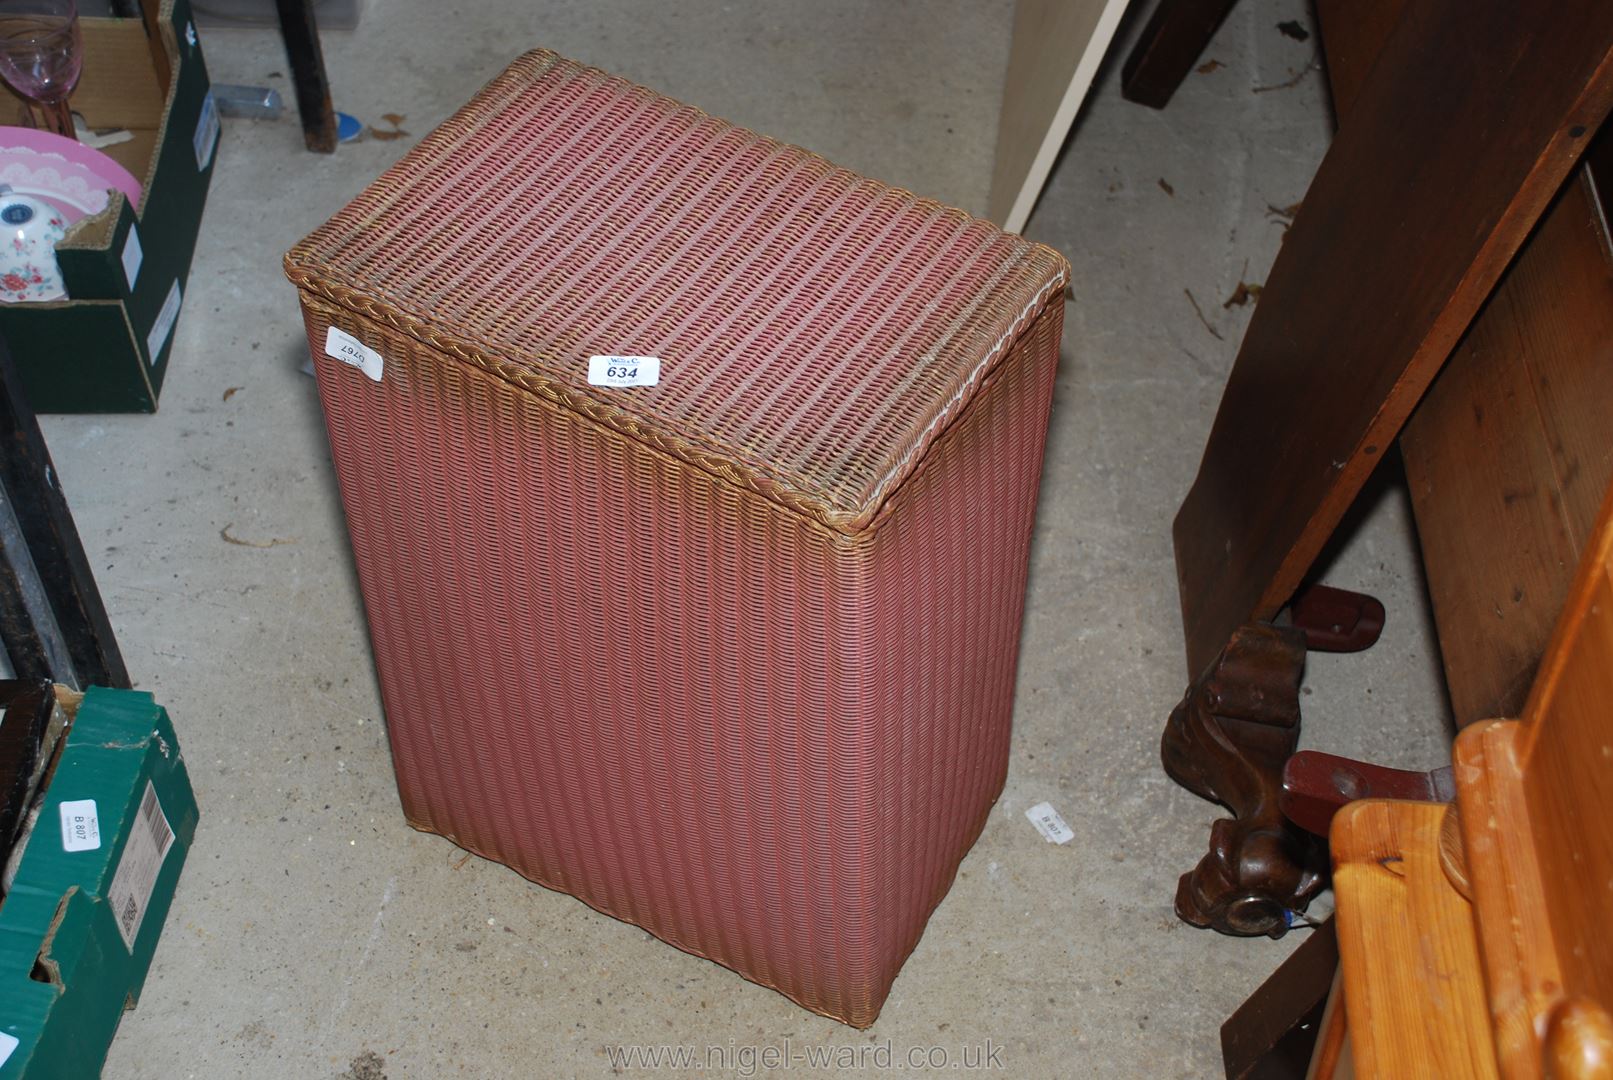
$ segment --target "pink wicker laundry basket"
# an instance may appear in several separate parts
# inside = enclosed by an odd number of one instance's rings
[[[1027,559],[1059,342],[1067,266],[1057,253],[591,68],[540,50],[524,56],[285,259],[300,295],[373,641],[402,804],[408,820],[846,1023],[870,1025],[1004,784]]]

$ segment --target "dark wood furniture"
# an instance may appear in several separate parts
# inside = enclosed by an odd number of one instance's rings
[[[74,523],[33,411],[29,407],[5,344],[0,340],[0,509],[0,638],[16,678],[29,681],[50,680],[77,687],[95,684],[127,689],[129,678]]]
[[[1122,94],[1129,100],[1155,108],[1164,108],[1237,0],[1160,0],[1122,68]]]
[[[1283,752],[1271,722],[1192,722],[1218,713],[1204,702],[1212,686],[1226,699],[1226,651],[1291,604],[1337,524],[1450,357],[1475,340],[1469,329],[1506,270],[1586,152],[1613,103],[1613,20],[1596,0],[1542,6],[1433,0],[1397,7],[1339,1],[1321,4],[1324,42],[1362,60],[1341,63],[1340,126],[1274,266],[1232,371],[1198,475],[1174,525],[1191,686],[1163,737],[1166,769],[1193,790],[1232,806],[1235,817],[1216,824],[1209,853],[1178,887],[1177,912],[1187,921],[1238,934],[1283,932],[1282,911],[1303,909],[1324,866],[1303,833],[1271,810],[1278,805]],[[1463,511],[1481,489],[1518,502],[1515,488],[1498,483],[1497,470],[1468,453],[1415,497],[1420,522],[1448,518],[1424,540],[1489,548],[1497,566],[1539,559],[1503,537],[1474,537]],[[1472,397],[1440,389],[1427,417],[1411,425],[1406,457],[1414,479],[1436,475],[1428,445],[1463,452],[1462,425],[1431,420],[1440,403]],[[1555,477],[1531,489],[1543,504],[1582,488],[1568,466],[1595,450],[1596,394],[1558,425],[1585,435],[1557,458]],[[1462,579],[1469,567],[1447,560],[1454,583],[1443,594],[1430,568],[1443,641],[1447,618],[1475,617]],[[1532,288],[1523,269],[1501,294]],[[1291,752],[1298,720],[1281,726]],[[1554,592],[1539,584],[1540,603],[1548,610]],[[1366,36],[1390,27],[1375,51]],[[1521,648],[1538,662],[1543,641]]]
[[[1520,713],[1613,470],[1613,247],[1607,229],[1613,181],[1613,134],[1607,130],[1612,20],[1594,4],[1572,3],[1535,11],[1513,6],[1401,0],[1315,0],[1339,133],[1268,283],[1225,396],[1201,475],[1176,524],[1191,675],[1198,673],[1183,708],[1226,676],[1221,664],[1200,668],[1281,611],[1391,438],[1397,435],[1414,506],[1454,715],[1459,725]],[[1223,893],[1215,923],[1189,905],[1189,920],[1247,933],[1224,915],[1264,896],[1273,909],[1311,866],[1271,864],[1270,854],[1314,851],[1286,834],[1270,837],[1271,735],[1229,730],[1191,788],[1219,788],[1223,772],[1234,782],[1236,819],[1217,824],[1209,855],[1181,889],[1208,882]],[[1300,1077],[1318,1028],[1318,994],[1336,967],[1329,922],[1222,1027],[1228,1076]],[[1400,773],[1308,752],[1291,759],[1279,806],[1314,828],[1350,799],[1368,796],[1449,800],[1456,786],[1451,772]],[[1161,105],[1214,32],[1201,0],[1164,0],[1127,67],[1129,98]],[[1333,249],[1327,240],[1351,229],[1360,241]],[[1344,1048],[1337,1037],[1317,1059],[1327,1064]],[[1289,467],[1262,470],[1261,457]]]
[[[306,146],[310,151],[333,153],[338,142],[337,123],[319,39],[312,0],[276,0],[280,28],[290,67]]]
[[[1223,1061],[1227,1080],[1289,1080],[1306,1075],[1338,966],[1338,949],[1335,925],[1331,917],[1312,933],[1222,1027]]]

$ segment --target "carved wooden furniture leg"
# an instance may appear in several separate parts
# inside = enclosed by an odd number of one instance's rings
[[[1288,822],[1279,806],[1282,765],[1294,751],[1299,731],[1299,685],[1305,658],[1304,637],[1299,630],[1255,623],[1238,629],[1222,654],[1173,711],[1162,740],[1162,759],[1168,775],[1194,793],[1227,806],[1235,816],[1214,823],[1208,853],[1179,883],[1175,904],[1177,915],[1191,924],[1231,934],[1281,936],[1288,928],[1288,912],[1303,910],[1324,882],[1325,854],[1319,840]]]
[[[1282,811],[1284,765],[1293,753],[1300,733],[1299,686],[1307,647],[1328,651],[1356,651],[1375,643],[1384,622],[1383,605],[1373,597],[1315,584],[1295,598],[1292,628],[1253,623],[1239,629],[1212,669],[1192,687],[1172,715],[1162,741],[1162,757],[1168,774],[1195,793],[1232,808],[1235,816],[1215,823],[1208,855],[1179,882],[1175,910],[1185,921],[1231,934],[1280,936],[1288,927],[1288,911],[1301,911],[1321,885],[1325,856],[1317,842],[1286,819]]]
[[[1122,71],[1122,95],[1129,100],[1155,108],[1163,108],[1187,75],[1234,4],[1237,0],[1160,0],[1141,36],[1128,56]]]

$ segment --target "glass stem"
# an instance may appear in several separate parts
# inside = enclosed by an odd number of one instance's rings
[[[76,140],[76,134],[71,110],[66,97],[52,102],[41,102],[41,110],[44,115],[46,129]]]

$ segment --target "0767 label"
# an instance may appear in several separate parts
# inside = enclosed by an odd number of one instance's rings
[[[325,346],[326,355],[360,370],[373,381],[381,381],[384,370],[384,358],[380,353],[364,345],[354,337],[335,326],[330,326],[327,331]]]

